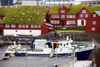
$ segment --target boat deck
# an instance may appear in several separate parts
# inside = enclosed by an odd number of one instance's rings
[[[55,67],[53,66],[56,62],[57,60],[57,63],[62,61],[66,59],[68,57],[64,56],[66,57],[54,57],[52,58],[40,56],[31,56],[23,57],[21,56],[19,57],[16,56],[14,57],[9,58],[9,60],[1,60],[0,63],[0,67],[48,67],[49,64],[49,67],[51,63],[51,67]],[[26,59],[27,57],[27,61]]]

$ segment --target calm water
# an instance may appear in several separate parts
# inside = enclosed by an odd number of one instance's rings
[[[96,51],[92,51],[88,59],[88,60],[92,60],[93,64],[93,67],[100,67],[100,50]]]

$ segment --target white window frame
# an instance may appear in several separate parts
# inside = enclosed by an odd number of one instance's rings
[[[92,24],[95,25],[96,25],[96,21],[93,21]]]
[[[54,18],[56,18],[56,15],[54,15]]]
[[[61,18],[65,18],[65,15],[61,15]]]
[[[59,15],[56,15],[57,18],[59,18]]]
[[[70,18],[73,18],[73,15],[70,15]]]
[[[95,27],[92,27],[91,30],[94,31],[95,31]]]
[[[88,17],[88,14],[85,14],[85,17]]]
[[[66,24],[69,25],[70,25],[70,21],[66,21]]]
[[[11,24],[11,28],[15,28],[17,26],[15,24]]]
[[[22,28],[25,28],[25,25],[22,25]]]
[[[31,20],[31,18],[28,18],[28,20]]]
[[[67,18],[70,18],[70,15],[67,15]]]
[[[61,9],[61,13],[65,13],[65,10],[63,9]]]
[[[20,18],[20,20],[23,20],[23,18]]]
[[[70,20],[70,24],[73,24],[72,20],[71,22]]]
[[[23,25],[18,25],[19,28],[23,27],[21,26]]]
[[[86,10],[82,10],[82,13],[86,13]]]
[[[51,24],[53,24],[53,20],[51,20]]]
[[[34,28],[34,25],[31,25],[31,28]]]
[[[29,25],[26,25],[26,28],[29,28]]]
[[[96,14],[93,14],[93,17],[96,17]]]
[[[38,28],[41,28],[41,25],[38,25]]]
[[[73,15],[73,18],[75,18],[75,15]]]
[[[46,19],[44,19],[44,22],[46,22]]]
[[[6,23],[5,28],[9,28],[10,26],[11,25],[7,24]]]
[[[73,24],[75,24],[75,21],[73,21]]]
[[[2,23],[1,25],[0,23],[0,27],[3,27]]]
[[[37,25],[33,26],[36,28],[37,28]]]
[[[80,14],[80,17],[83,17],[83,14]]]
[[[54,18],[54,15],[51,15],[51,18]]]
[[[57,24],[59,24],[59,20],[58,19]]]

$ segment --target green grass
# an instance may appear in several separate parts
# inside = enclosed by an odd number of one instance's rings
[[[85,7],[92,13],[95,11],[100,11],[100,6],[91,6],[91,7],[88,5],[72,5],[74,6],[63,5],[70,10],[68,12],[67,14],[76,14],[84,7]],[[60,6],[52,6],[50,10],[50,14],[58,14],[59,12],[58,11],[59,7],[62,7]]]
[[[22,2],[22,0],[17,0],[17,2]]]
[[[0,15],[5,15],[5,19],[2,21],[0,21],[0,23],[42,23],[43,21],[43,17],[44,19],[45,13],[46,15],[48,11],[48,7],[42,6],[18,6],[18,8],[15,7],[17,6],[13,6],[12,9],[9,5],[7,8],[4,6],[0,8]],[[29,22],[28,18],[30,16],[33,18],[35,18],[30,21]],[[14,20],[12,20],[13,15],[14,16],[17,18]],[[21,15],[22,16],[25,18],[22,20],[20,20]],[[26,14],[23,14],[24,13]],[[39,14],[39,15],[38,16],[38,14]]]
[[[73,32],[82,33],[86,31],[80,30],[56,30],[56,32],[62,33],[60,32],[64,33]]]

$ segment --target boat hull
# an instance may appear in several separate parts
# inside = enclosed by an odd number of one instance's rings
[[[77,57],[77,60],[87,60],[89,56],[92,51],[92,49],[90,50],[83,51],[77,52],[75,52],[75,57]],[[49,56],[51,54],[47,54],[45,53],[46,54],[40,53],[42,54],[38,53],[34,54],[36,53],[28,53],[29,55],[42,56]],[[57,56],[71,56],[71,53],[61,53],[59,54],[58,52]],[[24,52],[20,53],[22,52],[18,53],[17,52],[16,56],[25,56],[27,54]],[[7,56],[11,53],[6,53],[5,56]],[[56,55],[56,54],[55,53],[55,55]]]

